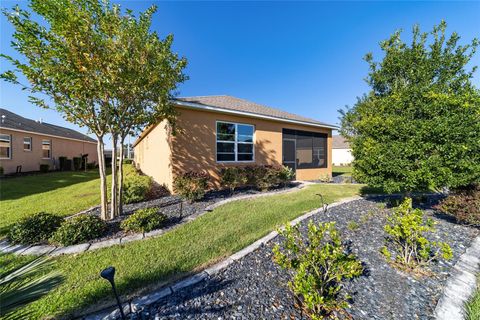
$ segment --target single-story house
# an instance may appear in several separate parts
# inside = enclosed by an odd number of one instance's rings
[[[353,162],[354,158],[351,152],[350,144],[340,135],[334,135],[332,138],[333,143],[332,144],[332,159],[333,165],[338,166],[345,166],[349,165]]]
[[[78,157],[87,155],[88,162],[94,162],[98,163],[97,150],[97,141],[81,133],[74,130],[39,121],[37,121],[25,118],[5,109],[0,109],[0,165],[3,169],[5,174],[20,172],[38,171],[41,164],[48,164],[50,170],[59,169],[59,163],[58,158],[62,156],[69,158]]]
[[[175,176],[187,171],[203,171],[210,175],[215,186],[219,187],[220,179],[219,174],[221,168],[230,166],[259,165],[284,165],[294,169],[297,180],[313,180],[330,176],[332,172],[332,131],[336,126],[234,97],[230,96],[198,96],[178,98],[172,101],[178,112],[177,123],[179,132],[175,135],[171,135],[169,125],[164,121],[145,129],[134,144],[135,164],[143,173],[152,177],[155,181],[171,190]]]

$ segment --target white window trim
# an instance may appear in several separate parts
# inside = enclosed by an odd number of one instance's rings
[[[215,124],[215,157],[216,163],[255,163],[255,135],[256,129],[254,125],[245,123],[239,123],[230,121],[222,120],[217,120]],[[235,160],[231,161],[221,161],[217,160],[217,143],[234,143],[234,150]],[[233,124],[235,125],[235,141],[218,141],[217,130],[218,123],[222,123]],[[238,125],[250,126],[253,128],[252,141],[251,143],[247,142],[238,142]],[[252,160],[238,160],[238,151],[237,144],[252,144]]]
[[[0,159],[7,160],[11,160],[12,158],[12,135],[10,134],[3,134],[2,132],[2,135],[6,135],[10,137],[9,144],[9,157],[0,157]]]
[[[32,151],[32,144],[33,140],[32,137],[24,137],[23,140],[23,151],[30,152]],[[29,145],[30,146],[29,149],[25,149],[25,139],[28,138],[30,140]]]
[[[52,140],[43,139],[41,140],[42,142],[42,159],[52,159]],[[44,146],[43,142],[48,140],[50,148],[49,151],[49,157],[43,157],[43,144]]]

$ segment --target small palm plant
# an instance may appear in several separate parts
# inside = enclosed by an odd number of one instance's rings
[[[59,272],[52,269],[54,262],[49,257],[42,256],[30,262],[22,264],[12,269],[4,272],[0,271],[0,317],[7,319],[24,319],[26,315],[17,309],[40,298],[58,285],[63,279]]]

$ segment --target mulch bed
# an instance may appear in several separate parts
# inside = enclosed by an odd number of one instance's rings
[[[91,240],[88,242],[93,243],[126,236],[129,234],[120,229],[120,223],[137,210],[145,208],[158,208],[160,212],[167,216],[167,222],[163,228],[169,228],[181,222],[183,218],[203,211],[209,206],[224,199],[237,197],[250,194],[258,194],[263,192],[250,188],[238,188],[233,194],[226,190],[214,190],[207,192],[203,199],[192,203],[182,200],[180,196],[166,195],[156,199],[136,203],[128,204],[123,206],[123,214],[116,218],[107,222],[107,230],[103,235],[103,237]],[[283,188],[278,187],[269,191],[278,191],[291,188],[298,185],[292,182],[290,185]],[[100,215],[100,210],[98,207],[85,212],[85,214],[91,214]]]
[[[378,251],[384,244],[384,227],[386,216],[390,211],[389,207],[384,205],[387,198],[362,199],[341,205],[312,217],[315,222],[335,221],[338,229],[349,247],[365,265],[365,271],[363,275],[345,284],[345,289],[352,296],[351,307],[346,310],[355,319],[433,319],[433,312],[452,267],[471,242],[480,233],[477,229],[456,224],[447,217],[438,214],[431,208],[439,197],[430,197],[420,206],[437,222],[436,231],[431,240],[446,241],[453,249],[454,258],[448,262],[441,261],[432,265],[431,270],[435,275],[419,277],[400,271],[392,267]],[[287,273],[279,268],[272,260],[272,247],[281,240],[277,237],[266,245],[232,264],[217,274],[193,286],[189,287],[163,299],[137,315],[138,318],[165,319],[308,319],[294,307],[292,295],[287,285],[289,278]],[[302,221],[301,228],[305,234],[308,221]],[[355,229],[350,227],[353,220],[360,226]]]

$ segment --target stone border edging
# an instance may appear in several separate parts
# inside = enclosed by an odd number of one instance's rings
[[[436,320],[463,320],[465,317],[465,304],[473,294],[477,287],[477,275],[480,271],[480,236],[477,236],[474,240],[471,245],[459,259],[453,268],[452,274],[449,278],[444,288],[443,293],[436,306],[434,314]]]
[[[166,229],[159,229],[144,233],[139,233],[105,240],[100,242],[84,243],[63,247],[58,247],[50,245],[39,245],[35,246],[21,245],[14,245],[9,243],[7,239],[0,240],[0,253],[11,253],[17,255],[42,255],[57,256],[67,254],[76,254],[125,243],[152,237],[157,237],[184,224],[192,221],[206,213],[220,206],[233,201],[257,198],[267,196],[283,194],[303,189],[309,183],[299,182],[299,184],[291,188],[282,190],[253,194],[242,195],[225,199],[207,206],[204,210],[185,217],[178,223]],[[70,218],[89,211],[99,206],[95,206],[65,218]]]
[[[145,307],[154,303],[161,299],[174,293],[175,292],[198,283],[210,276],[214,275],[224,269],[235,261],[242,258],[266,244],[278,235],[278,231],[273,231],[265,236],[257,240],[248,246],[230,256],[222,261],[211,266],[191,276],[163,287],[151,293],[124,303],[122,305],[125,313],[136,312],[141,310]],[[287,223],[293,226],[307,219],[316,214],[321,212],[326,208],[332,208],[353,201],[362,199],[361,195],[352,197],[346,198],[341,200],[306,213]],[[94,313],[81,318],[85,320],[112,320],[120,317],[120,313],[117,307],[112,311],[112,306],[106,311]],[[284,226],[279,229],[282,230],[286,227]]]

